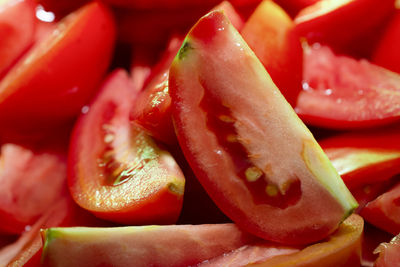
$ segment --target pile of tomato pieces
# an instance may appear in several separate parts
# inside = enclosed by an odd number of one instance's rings
[[[2,0],[0,7],[0,266],[77,266],[111,265],[125,266],[135,260],[135,265],[185,266],[190,265],[231,266],[397,266],[400,253],[400,143],[400,9],[398,1],[348,0],[235,0],[222,2],[218,0],[146,0],[61,1],[49,0]],[[318,178],[315,185],[303,171],[288,173],[302,164],[292,158],[299,153],[311,174]],[[318,181],[320,172],[332,175],[338,182]],[[256,91],[258,77],[272,92]],[[75,226],[102,227],[106,240],[93,228],[69,228]],[[123,252],[120,247],[135,246],[135,237],[142,247]],[[266,167],[257,165],[265,157],[274,164]],[[154,234],[145,225],[161,225]],[[91,251],[99,251],[108,256],[90,255]],[[303,123],[308,126],[318,143],[314,140]],[[83,248],[81,252],[71,249],[77,245]],[[132,226],[132,233],[120,226]],[[240,92],[235,86],[249,88]],[[261,105],[265,94],[268,101]],[[161,248],[153,247],[159,241]]]

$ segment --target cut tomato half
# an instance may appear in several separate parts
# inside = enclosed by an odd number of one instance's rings
[[[370,63],[364,59],[359,61],[346,56],[337,56],[326,46],[315,45],[305,48],[304,58],[303,90],[299,96],[296,108],[298,114],[307,124],[334,129],[340,129],[363,128],[387,124],[400,120],[400,75]]]
[[[172,100],[172,113],[179,143],[194,173],[211,197],[226,215],[244,229],[263,238],[278,242],[295,244],[312,242],[322,239],[334,231],[342,220],[350,214],[357,204],[324,153],[308,130],[297,116],[274,84],[261,63],[227,19],[222,13],[214,11],[203,17],[192,29],[171,66],[170,72],[169,87]]]
[[[294,20],[296,25],[296,30],[300,36],[305,37],[309,42],[313,43],[317,42],[319,43],[328,44],[332,47],[342,49],[349,45],[353,41],[364,35],[374,28],[387,18],[394,10],[394,0],[381,0],[378,5],[375,0],[321,0],[305,8],[298,13]]]
[[[0,119],[2,127],[11,126],[26,130],[46,127],[50,124],[57,124],[75,118],[92,95],[110,62],[115,40],[115,29],[114,20],[108,8],[99,2],[94,1],[66,17],[58,23],[57,28],[46,38],[36,44],[7,74],[0,83]]]
[[[272,1],[263,1],[256,9],[247,21],[241,32],[244,39],[266,68],[272,79],[290,104],[295,107],[298,95],[301,90],[302,74],[303,52],[300,41],[297,35],[294,31],[294,24],[292,20],[284,10]]]
[[[136,126],[131,124],[129,120],[129,114],[138,92],[132,85],[128,74],[121,69],[111,74],[102,87],[85,114],[82,114],[74,129],[71,140],[68,162],[68,179],[70,191],[75,201],[82,207],[92,212],[98,217],[121,223],[132,224],[157,224],[174,223],[177,219],[181,210],[185,180],[180,169],[170,154],[157,146],[151,138]]]

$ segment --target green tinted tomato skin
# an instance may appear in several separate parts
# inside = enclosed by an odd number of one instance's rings
[[[218,256],[255,241],[256,238],[241,230],[233,224],[205,224],[201,225],[171,225],[161,226],[157,225],[99,228],[52,228],[42,231],[42,236],[44,243],[42,262],[43,266],[97,266],[101,265],[126,266],[134,265],[139,267],[156,266],[194,266],[208,259]]]
[[[236,223],[251,233],[272,241],[291,244],[307,243],[319,240],[334,231],[342,220],[350,214],[357,204],[321,149],[280,93],[258,60],[224,16],[218,12],[212,12],[205,16],[192,28],[181,49],[171,66],[169,83],[173,106],[173,119],[179,143],[196,176],[211,197],[225,214]],[[285,135],[285,144],[282,143],[281,135]],[[267,179],[261,178],[264,171]],[[322,204],[321,199],[328,201]]]

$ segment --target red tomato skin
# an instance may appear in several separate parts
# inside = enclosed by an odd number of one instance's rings
[[[285,11],[276,4],[271,1],[265,1],[259,5],[247,21],[241,32],[244,39],[252,49],[263,64],[277,86],[290,104],[295,107],[298,95],[302,88],[302,75],[303,53],[302,47],[298,37],[294,30],[294,24],[291,18],[287,15]]]
[[[111,13],[102,3],[94,1],[73,13],[58,24],[57,29],[47,38],[35,45],[9,72],[0,83],[0,120],[2,124],[28,128],[36,128],[53,123],[69,120],[75,117],[94,92],[99,81],[105,72],[109,64],[115,40],[115,24]]]
[[[68,0],[37,0],[39,4],[43,6],[44,7],[46,11],[50,11],[54,13],[55,13],[57,19],[60,19],[70,13],[82,6],[90,1],[91,0],[76,0],[72,1]]]
[[[399,120],[400,111],[398,110],[400,99],[397,94],[400,76],[383,68],[370,63],[365,60],[357,60],[351,57],[335,55],[328,46],[313,45],[305,48],[304,56],[303,90],[299,95],[295,109],[299,116],[308,124],[319,127],[340,130],[367,128],[389,124]]]
[[[129,112],[136,98],[138,89],[133,87],[127,73],[122,70],[116,70],[107,79],[90,106],[88,114],[82,114],[73,130],[68,160],[68,181],[70,191],[75,201],[83,208],[90,211],[98,217],[125,224],[160,224],[173,223],[178,217],[182,206],[184,178],[179,168],[170,155],[154,146],[149,150],[147,146],[152,141],[147,141],[150,137],[129,122]],[[155,160],[151,159],[143,167],[138,167],[138,174],[113,187],[113,183],[119,174],[112,174],[118,169],[106,169],[115,166],[120,166],[125,170],[132,167],[137,167],[128,164],[141,164],[142,157],[139,153],[150,150],[143,155],[153,155],[151,151],[159,151]],[[116,199],[111,206],[108,200],[110,195]],[[116,136],[111,140],[105,142],[105,138],[110,135]],[[100,191],[104,192],[99,196],[95,193]],[[104,157],[111,154],[110,159]],[[141,168],[147,170],[140,173]],[[135,189],[129,189],[133,184]],[[99,160],[103,160],[98,164]]]
[[[400,136],[400,127],[393,126],[360,132],[352,132],[341,134],[320,140],[319,143],[338,171],[346,185],[350,189],[358,188],[370,184],[387,181],[395,175],[400,173],[400,145],[397,141]],[[360,153],[370,153],[371,157],[375,156],[375,160],[369,158],[367,162],[360,164]]]
[[[398,48],[400,45],[400,9],[397,9],[395,14],[389,24],[384,31],[383,35],[380,40],[373,54],[372,61],[376,64],[391,70],[395,72],[400,73],[400,52]]]
[[[34,35],[36,27],[35,8],[35,4],[34,0],[26,0],[22,1],[12,0],[8,0],[1,4],[0,5],[0,34],[1,38],[0,45],[0,80],[10,68],[17,60],[32,44],[34,40]],[[20,18],[17,20],[14,18]]]
[[[311,43],[319,43],[328,44],[333,47],[340,50],[344,49],[353,41],[362,36],[381,22],[394,11],[394,0],[386,0],[380,1],[378,5],[375,0],[345,0],[341,1],[335,0],[329,1],[318,1],[313,5],[308,6],[299,12],[295,18],[296,30],[300,36],[304,37]],[[325,11],[325,6],[329,6],[332,4],[339,4],[332,10]]]

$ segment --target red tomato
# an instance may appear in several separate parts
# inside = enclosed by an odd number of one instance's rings
[[[64,155],[49,150],[35,151],[13,144],[6,144],[1,147],[1,173],[0,178],[1,182],[0,193],[0,231],[11,233],[22,233],[26,226],[32,225],[41,215],[45,213],[48,209],[60,196],[65,189],[66,183],[66,160]]]
[[[197,225],[135,226],[120,228],[52,228],[42,232],[42,236],[46,243],[43,253],[42,266],[56,266],[61,264],[67,266],[133,266],[137,267],[160,266],[194,266],[206,260],[228,252],[249,243],[254,242],[256,238],[245,232],[233,224],[208,224],[204,225]]]
[[[388,26],[386,28],[383,35],[380,40],[374,53],[373,58],[373,62],[379,65],[389,69],[398,73],[400,73],[400,49],[398,49],[400,46],[400,9],[397,9],[395,15]]]
[[[400,204],[399,206],[400,198],[400,183],[397,183],[394,187],[389,190],[378,197],[374,200],[370,202],[362,209],[360,213],[363,218],[370,223],[381,229],[393,234],[398,234],[400,231]]]
[[[176,139],[171,116],[171,101],[168,90],[168,84],[169,68],[183,41],[183,38],[175,37],[170,40],[167,48],[163,56],[158,64],[154,68],[147,84],[136,100],[132,108],[130,115],[130,120],[131,120],[139,125],[149,134],[155,138],[169,144],[176,144]]]
[[[276,4],[271,1],[263,1],[256,9],[247,21],[241,32],[244,39],[252,49],[270,74],[272,79],[290,104],[295,107],[298,95],[302,87],[302,74],[303,52],[298,36],[294,33],[294,25],[292,19],[287,15],[285,11]]]
[[[319,143],[327,155],[349,189],[351,189],[376,182],[388,180],[393,176],[400,173],[400,144],[398,141],[400,137],[400,127],[387,128],[357,132],[347,133],[320,140]]]
[[[370,127],[389,123],[400,119],[400,96],[399,92],[400,84],[400,76],[385,69],[372,64],[364,60],[358,61],[349,57],[336,55],[326,46],[314,45],[305,49],[304,59],[303,90],[300,94],[297,102],[296,111],[305,122],[312,125],[335,129],[344,129]]]
[[[228,20],[221,12],[211,12],[200,20],[191,30],[170,69],[169,87],[172,100],[172,113],[178,140],[187,160],[197,177],[211,197],[226,215],[244,229],[263,238],[278,242],[295,244],[313,242],[325,237],[337,228],[341,220],[355,208],[355,202],[340,178],[308,130],[302,123],[271,80],[265,69]]]
[[[382,243],[376,250],[377,253],[379,253],[379,256],[375,263],[374,267],[396,267],[400,266],[400,234],[396,236],[388,243]]]
[[[82,114],[74,129],[71,140],[68,167],[68,178],[70,191],[75,201],[82,207],[90,211],[99,217],[114,221],[128,224],[165,223],[173,223],[178,218],[181,208],[185,181],[181,171],[172,157],[167,151],[161,150],[147,134],[129,122],[129,112],[137,95],[137,89],[132,87],[130,79],[126,72],[119,70],[110,75],[93,101],[86,114]]]
[[[274,266],[287,267],[302,267],[306,266],[313,267],[336,267],[340,266],[347,267],[351,267],[360,266],[361,248],[361,244],[363,232],[364,222],[360,216],[353,214],[343,222],[336,232],[323,241],[309,246],[298,252],[285,255],[276,256],[259,264],[248,265],[254,267],[270,267]]]
[[[23,129],[44,127],[52,123],[58,123],[74,118],[93,93],[99,81],[108,67],[113,48],[115,36],[115,27],[113,19],[108,9],[98,2],[93,2],[71,14],[58,23],[57,29],[47,38],[35,45],[8,73],[0,83],[0,121],[2,127],[13,126]]]
[[[305,37],[311,43],[317,42],[330,45],[336,48],[344,48],[359,37],[365,34],[377,25],[384,21],[386,17],[394,11],[394,0],[381,0],[378,5],[376,0],[321,0],[305,8],[299,12],[295,19],[296,29],[300,36]]]
[[[1,35],[0,44],[0,80],[9,68],[28,48],[33,43],[36,24],[35,13],[35,4],[34,0],[25,0],[21,1],[17,0],[6,0],[0,2],[0,37]]]

